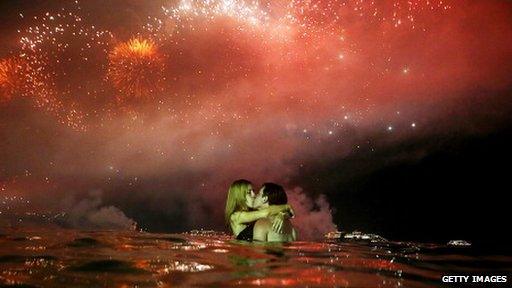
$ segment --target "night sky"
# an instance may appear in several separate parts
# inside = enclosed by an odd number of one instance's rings
[[[67,214],[60,224],[80,228],[125,227],[133,220],[146,230],[171,232],[202,228],[222,230],[224,203],[229,183],[243,177],[259,185],[270,180],[285,185],[298,216],[295,220],[306,239],[334,229],[377,233],[387,238],[441,241],[460,238],[490,243],[499,239],[507,208],[504,198],[509,191],[511,145],[512,5],[511,1],[333,1],[251,1],[222,0],[200,1],[1,1],[0,6],[0,164],[0,195],[29,198],[32,211]]]

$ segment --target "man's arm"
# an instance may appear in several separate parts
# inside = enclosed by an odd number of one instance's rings
[[[267,241],[267,239],[268,233],[272,226],[272,224],[269,220],[265,218],[266,219],[261,219],[256,222],[254,227],[253,234],[253,240],[260,241]]]

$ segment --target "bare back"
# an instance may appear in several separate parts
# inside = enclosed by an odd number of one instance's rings
[[[282,229],[282,233],[277,233],[272,230],[272,218],[268,217],[267,218],[261,219],[256,222],[254,229],[254,240],[270,242],[288,242],[295,241],[297,237],[297,234],[291,223],[290,219],[284,219]]]

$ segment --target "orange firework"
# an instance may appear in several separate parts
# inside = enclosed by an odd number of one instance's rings
[[[27,66],[24,61],[17,57],[13,57],[9,58],[0,60],[0,102],[7,102],[11,100],[16,93],[20,92],[26,83],[26,76]]]
[[[127,42],[122,43],[115,47],[113,51],[109,53],[109,68],[107,76],[119,93],[121,98],[130,97],[143,98],[150,97],[156,93],[163,90],[164,76],[164,64],[163,57],[158,51],[157,47],[152,41],[135,38]]]

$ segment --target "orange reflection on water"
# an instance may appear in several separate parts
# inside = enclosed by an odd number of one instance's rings
[[[316,268],[309,268],[301,271],[297,271],[293,274],[288,274],[288,276],[278,277],[272,277],[260,278],[251,280],[246,283],[250,285],[261,286],[286,286],[293,287],[307,285],[322,285],[349,286],[349,281],[333,272],[324,269]]]
[[[147,260],[136,260],[134,266],[135,267],[141,269],[145,269],[149,267],[150,266],[150,262]]]

